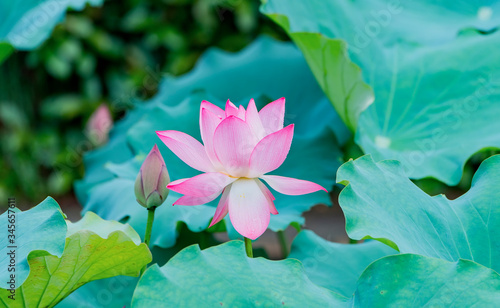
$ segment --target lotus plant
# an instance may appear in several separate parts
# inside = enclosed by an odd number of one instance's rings
[[[163,158],[156,144],[155,144],[143,163],[137,176],[135,183],[134,190],[137,202],[148,210],[148,215],[144,242],[148,247],[150,241],[154,219],[155,209],[162,204],[163,204],[168,195],[169,191],[167,184],[171,181]],[[141,270],[141,274],[145,271],[146,267]]]
[[[96,146],[104,145],[108,140],[110,131],[113,125],[113,121],[111,113],[109,109],[106,104],[101,104],[92,114],[89,119],[86,125],[86,134],[91,142]]]
[[[241,105],[237,107],[228,100],[223,110],[207,101],[202,101],[200,109],[200,128],[203,145],[193,137],[178,131],[156,131],[159,137],[173,153],[190,166],[204,173],[191,178],[177,180],[170,183],[168,188],[184,195],[176,201],[173,205],[200,205],[210,202],[222,194],[210,226],[220,221],[228,214],[236,231],[246,238],[255,240],[267,229],[270,219],[270,214],[279,214],[274,205],[275,198],[262,180],[275,190],[286,195],[302,195],[326,189],[315,183],[307,181],[275,175],[267,175],[282,164],[287,156],[293,139],[294,124],[284,127],[285,99],[281,98],[270,103],[258,111],[252,98],[246,110]]]
[[[135,195],[138,203],[144,207],[149,209],[158,207],[164,202],[168,195],[169,189],[165,186],[171,181],[163,158],[156,144],[154,146],[144,161],[136,178],[134,189]]]

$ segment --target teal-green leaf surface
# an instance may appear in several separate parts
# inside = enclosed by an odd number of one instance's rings
[[[30,272],[30,267],[28,263],[28,257],[32,254],[36,254],[40,256],[47,255],[61,256],[64,250],[67,227],[63,215],[57,202],[53,198],[48,197],[37,206],[29,210],[22,212],[16,209],[14,227],[7,229],[10,224],[7,216],[12,215],[7,211],[0,216],[1,239],[0,237],[0,288],[5,289],[10,288],[10,274],[15,274],[15,286],[16,288],[23,284]],[[15,272],[9,272],[10,256],[6,254],[13,249],[15,250]],[[9,235],[15,235],[15,242],[9,242]],[[9,229],[14,229],[13,233],[8,232]]]
[[[88,212],[81,220],[75,223],[67,221],[68,229],[66,236],[66,243],[61,257],[46,254],[31,254],[28,258],[30,269],[29,275],[25,282],[16,290],[16,299],[10,303],[7,307],[53,307],[67,296],[81,286],[91,281],[122,275],[129,276],[138,276],[140,269],[151,261],[151,254],[147,246],[140,241],[140,237],[130,226],[113,221],[105,221],[92,212]],[[0,288],[0,294],[3,301],[9,301],[10,291]]]
[[[327,241],[309,230],[304,230],[299,233],[293,241],[290,254],[288,258],[296,259],[302,262],[305,272],[312,282],[349,298],[354,293],[358,279],[368,265],[376,260],[399,252],[377,241],[370,241],[358,244],[342,244]]]
[[[291,32],[287,16],[276,14],[268,14],[272,19],[285,29],[289,35],[301,50],[311,70],[322,89],[330,100],[339,115],[349,129],[355,132],[360,114],[373,102],[373,93],[370,87],[363,81],[360,68],[350,61],[347,51],[347,47],[345,42],[341,40],[328,38],[316,33],[298,32]]]
[[[500,275],[494,271],[471,261],[463,260],[453,262],[412,254],[403,254],[384,257],[371,264],[363,273],[359,279],[356,290],[348,307],[470,307],[474,306],[495,308],[500,300]]]
[[[328,0],[294,1],[269,0],[261,7],[262,11],[281,24],[286,20],[292,39],[304,32],[320,33],[325,36],[322,40],[331,44],[340,44],[338,40],[346,40],[348,47],[349,55],[353,62],[361,68],[364,81],[373,89],[375,100],[359,117],[356,133],[356,143],[377,159],[396,159],[402,162],[411,178],[435,177],[449,185],[454,185],[459,182],[465,162],[472,154],[486,147],[500,147],[500,136],[494,132],[500,130],[500,124],[495,115],[500,112],[500,55],[495,51],[500,43],[500,32],[481,34],[473,29],[489,31],[498,25],[499,1],[452,1],[414,1],[409,2]],[[313,71],[318,71],[333,82],[337,79],[345,78],[342,70],[321,58],[328,55],[318,53],[309,63]],[[316,53],[317,44],[296,41],[306,55]],[[337,60],[338,55],[330,52],[330,56]],[[361,102],[350,102],[355,106]]]
[[[463,260],[453,262],[411,254],[394,255],[381,258],[368,266],[359,279],[353,296],[345,297],[315,284],[307,277],[301,262],[291,259],[272,261],[261,258],[246,258],[243,241],[234,241],[200,251],[199,246],[190,246],[179,253],[161,268],[155,265],[149,268],[141,278],[133,296],[132,308],[153,307],[208,307],[224,306],[253,307],[383,307],[390,304],[402,307],[441,306],[453,305],[467,307],[474,304],[483,307],[494,307],[500,298],[500,277],[497,273],[474,262]]]
[[[327,37],[344,39],[348,42],[349,46],[359,51],[364,48],[372,48],[377,45],[392,45],[403,39],[409,42],[425,45],[441,44],[446,42],[453,41],[461,30],[469,28],[475,28],[486,32],[494,29],[500,25],[500,3],[496,0],[460,0],[456,1],[450,0],[395,1],[387,0],[311,0],[307,1],[293,0],[266,0],[260,9],[263,13],[269,15],[277,14],[287,16],[290,20],[290,32],[304,32],[321,33]]]
[[[235,306],[242,307],[271,306],[290,306],[294,307],[303,306],[313,307],[328,306],[335,302],[341,302],[343,297],[333,292],[313,284],[307,277],[299,261],[290,259],[279,261],[272,261],[262,258],[251,259],[246,256],[243,241],[233,241],[201,251],[197,245],[186,248],[175,256],[165,265],[161,268],[155,265],[149,268],[141,278],[133,296],[132,308],[149,307],[196,307]]]
[[[500,240],[497,235],[500,228],[500,192],[497,187],[500,180],[500,155],[496,155],[484,161],[474,176],[472,186],[468,192],[454,200],[449,200],[443,195],[431,197],[422,191],[407,178],[403,167],[399,162],[391,160],[375,162],[370,155],[366,155],[356,160],[347,162],[338,170],[337,179],[340,183],[347,185],[340,194],[339,201],[346,218],[346,230],[351,238],[358,239],[367,237],[386,239],[398,246],[400,253],[414,253],[451,261],[462,259],[471,260],[500,272]]]
[[[76,10],[83,10],[86,4],[97,6],[102,4],[103,0],[25,0],[21,1],[2,1],[0,4],[0,42],[4,41],[9,43],[15,48],[21,50],[30,50],[36,48],[49,37],[54,27],[63,19],[68,8]]]
[[[137,204],[133,191],[133,184],[141,163],[154,144],[158,144],[172,180],[194,176],[199,173],[188,166],[167,149],[156,135],[155,131],[173,129],[189,134],[200,140],[199,123],[199,109],[201,100],[207,100],[221,107],[229,97],[233,102],[246,106],[250,98],[254,97],[259,108],[279,97],[286,97],[285,124],[295,123],[295,132],[291,150],[286,161],[274,174],[313,181],[329,189],[335,184],[335,173],[341,162],[339,143],[344,143],[350,134],[318,86],[300,52],[291,43],[283,43],[262,37],[242,51],[232,54],[213,49],[205,52],[192,72],[178,78],[166,77],[162,83],[158,94],[146,103],[136,102],[135,107],[123,120],[117,122],[111,133],[109,144],[85,156],[86,178],[76,185],[77,194],[86,211],[90,210],[107,219],[126,220],[142,235],[144,230],[147,212]],[[177,237],[176,225],[181,221],[185,222],[191,231],[199,232],[206,229],[214,213],[217,200],[208,205],[183,207],[171,205],[180,195],[171,191],[166,201],[157,211],[152,237],[152,244],[166,248],[173,246]],[[275,204],[280,214],[271,216],[270,228],[274,230],[285,229],[292,222],[304,223],[302,213],[317,203],[331,203],[327,193],[320,192],[302,196],[288,196],[277,194]],[[238,236],[226,218],[227,227],[232,237]]]
[[[355,140],[366,153],[372,154],[375,159],[396,159],[402,162],[408,175],[412,178],[434,177],[449,185],[456,185],[461,180],[463,165],[470,156],[485,147],[500,147],[500,137],[496,132],[500,130],[500,123],[496,117],[500,110],[500,53],[492,52],[500,43],[500,32],[486,36],[475,33],[460,37],[451,43],[435,47],[421,47],[417,49],[401,44],[386,52],[387,56],[384,61],[372,62],[368,71],[377,72],[369,81],[375,92],[375,102],[361,114]]]
[[[64,299],[60,303],[55,306],[58,308],[102,308],[115,307],[119,308],[125,306],[130,307],[132,296],[138,281],[138,277],[123,276],[118,276],[92,281],[84,285]]]

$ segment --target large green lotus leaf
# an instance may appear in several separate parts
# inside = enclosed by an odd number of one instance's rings
[[[40,256],[47,255],[61,256],[64,250],[67,227],[63,215],[57,202],[49,197],[35,207],[29,210],[22,212],[16,209],[14,227],[15,243],[10,243],[8,235],[13,234],[8,231],[9,222],[8,219],[8,210],[0,216],[0,226],[1,230],[0,245],[0,288],[6,289],[10,287],[8,283],[10,279],[10,274],[15,274],[16,287],[20,286],[26,279],[30,271],[30,266],[28,263],[29,256],[35,254]],[[13,249],[15,250],[16,262],[15,272],[9,272],[10,256],[6,254]]]
[[[461,37],[452,43],[437,47],[422,47],[417,50],[412,47],[399,45],[388,53],[392,59],[386,58],[387,68],[377,69],[378,64],[372,63],[369,71],[378,71],[369,82],[374,88],[376,98],[374,103],[361,114],[355,140],[366,153],[371,153],[375,159],[396,159],[402,162],[408,175],[412,178],[434,177],[450,185],[456,185],[460,181],[464,164],[472,154],[486,147],[500,147],[500,123],[497,116],[500,112],[500,53],[494,52],[500,44],[500,32],[486,36],[474,34]]]
[[[279,97],[287,97],[285,123],[295,123],[295,136],[288,159],[274,174],[314,181],[328,188],[333,187],[335,173],[341,162],[338,143],[346,140],[350,134],[318,86],[299,51],[289,43],[282,43],[263,37],[239,53],[231,54],[216,50],[210,50],[203,56],[192,72],[178,78],[166,78],[161,85],[159,93],[147,103],[137,104],[135,109],[128,113],[124,120],[118,122],[112,131],[109,144],[85,156],[86,172],[85,179],[76,185],[77,195],[85,205],[84,210],[92,210],[104,218],[120,220],[128,218],[128,222],[141,234],[145,227],[147,211],[136,203],[133,191],[133,182],[144,157],[156,143],[165,159],[172,180],[194,176],[199,173],[178,159],[156,136],[155,131],[172,129],[185,132],[200,140],[199,123],[199,103],[205,99],[222,107],[229,97],[234,103],[246,105],[253,96],[259,108]],[[154,244],[166,248],[173,245],[177,236],[176,226],[179,221],[185,222],[190,230],[198,232],[206,228],[215,211],[216,201],[208,205],[195,207],[171,206],[180,195],[172,191],[164,205],[158,209],[152,236]],[[303,223],[302,213],[317,203],[330,203],[327,193],[320,192],[303,196],[277,196],[276,205],[280,214],[271,218],[270,228],[274,230],[284,229],[292,222]],[[229,223],[228,229],[232,237],[236,235]]]
[[[345,297],[332,291],[316,285],[307,276],[301,262],[291,259],[272,261],[261,258],[246,258],[243,241],[233,241],[201,251],[197,246],[191,246],[183,250],[162,267],[154,265],[147,270],[141,278],[133,296],[132,307],[136,308],[149,307],[217,307],[221,306],[254,307],[383,307],[389,304],[403,307],[410,306],[448,306],[452,304],[465,307],[475,304],[482,307],[492,307],[499,299],[500,277],[497,273],[474,262],[461,260],[453,263],[443,260],[417,255],[407,254],[384,257],[369,265],[359,279],[353,296]]]
[[[500,43],[500,32],[488,35],[481,35],[473,31],[465,32],[457,38],[458,30],[471,25],[487,30],[491,28],[484,23],[473,23],[465,17],[472,13],[483,12],[476,16],[484,16],[485,10],[492,9],[494,14],[498,14],[500,2],[462,3],[446,6],[447,0],[434,4],[418,1],[402,4],[400,14],[393,14],[390,24],[378,27],[379,34],[366,38],[363,47],[356,38],[356,31],[367,32],[372,22],[376,22],[383,2],[374,0],[361,5],[361,1],[293,1],[294,5],[281,1],[269,0],[262,9],[292,33],[292,38],[302,37],[297,43],[308,57],[308,61],[317,78],[323,77],[333,85],[339,79],[351,80],[335,64],[338,59],[338,53],[322,48],[320,53],[318,46],[336,46],[342,43],[338,39],[345,39],[349,45],[350,57],[362,68],[364,80],[374,89],[375,101],[359,116],[355,142],[377,159],[396,159],[402,162],[411,178],[434,177],[450,185],[456,185],[460,180],[465,161],[474,153],[484,147],[500,147],[500,136],[494,132],[500,130],[500,124],[495,115],[500,112],[500,54],[495,51]],[[410,42],[431,43],[425,39],[433,36],[441,44],[419,45]],[[314,31],[334,39],[320,37],[315,34],[302,34],[297,31]],[[429,26],[433,31],[422,31],[423,35],[412,35]],[[357,100],[351,104],[355,109],[362,101]],[[416,27],[410,26],[418,22],[423,26]],[[432,14],[439,14],[440,18],[434,18]],[[454,14],[446,7],[453,7]],[[311,41],[303,38],[317,38]],[[434,20],[428,23],[421,20]],[[327,61],[326,56],[334,58]]]
[[[84,285],[60,302],[56,307],[61,308],[115,308],[130,307],[132,296],[138,281],[138,277],[120,276],[110,277],[110,278],[95,280]]]
[[[297,32],[290,32],[289,23],[287,17],[283,15],[268,15],[276,22],[281,25],[301,50],[305,57],[311,70],[323,91],[330,100],[343,121],[353,131],[355,131],[360,114],[364,110],[373,102],[373,93],[370,87],[362,80],[361,71],[359,67],[350,61],[347,51],[347,47],[345,42],[341,40],[327,38],[317,33]]]
[[[97,6],[102,4],[103,0],[25,0],[21,1],[4,1],[0,2],[0,42],[3,41],[7,42],[17,49],[22,50],[29,50],[37,47],[48,38],[54,27],[63,19],[67,9],[82,10],[87,3],[93,6]]]
[[[296,260],[271,261],[263,258],[250,259],[246,256],[243,241],[233,241],[201,251],[196,244],[186,248],[171,259],[161,268],[156,265],[151,266],[142,276],[134,293],[132,304],[132,308],[149,307],[226,307],[275,307],[279,306],[304,307],[327,307],[345,300],[342,296],[314,284],[307,277],[300,262]]]
[[[500,192],[497,187],[500,180],[500,155],[493,156],[482,163],[474,176],[471,189],[465,194],[454,200],[449,200],[443,195],[431,197],[422,191],[408,179],[401,164],[397,161],[387,160],[376,163],[371,156],[367,155],[356,160],[347,162],[338,170],[337,178],[339,182],[347,185],[340,194],[339,201],[346,218],[346,230],[351,238],[358,239],[369,237],[389,240],[403,253],[415,253],[452,261],[463,259],[471,260],[500,272],[500,240],[498,236],[500,225]]]
[[[151,254],[147,246],[141,242],[139,235],[129,226],[113,221],[105,221],[92,212],[87,212],[83,218],[75,224],[67,221],[68,229],[64,251],[61,257],[50,255],[30,255],[28,262],[30,266],[30,273],[24,284],[16,290],[16,301],[8,307],[53,307],[77,288],[90,281],[122,275],[129,276],[138,276],[141,268],[151,261]],[[3,298],[7,298],[8,290],[1,289],[0,294]]]
[[[489,31],[500,25],[500,2],[496,0],[460,0],[456,1],[450,0],[397,1],[389,0],[311,0],[307,1],[295,0],[265,0],[260,10],[267,15],[285,15],[290,19],[290,31],[320,33],[328,37],[337,37],[346,40],[353,52],[372,52],[374,47],[382,45],[392,45],[402,39],[412,42],[429,45],[452,41],[461,30],[468,28],[475,28],[485,31]]]
[[[397,251],[377,241],[371,241],[358,244],[341,244],[329,242],[310,231],[301,231],[294,240],[289,258],[296,258],[302,262],[306,273],[312,282],[348,297],[354,294],[350,302],[352,307],[385,307],[389,306],[412,307],[432,306],[449,307],[452,303],[458,306],[467,307],[473,304],[488,307],[500,299],[499,289],[500,283],[500,276],[493,271],[470,261],[460,260],[456,263],[452,263],[442,260],[411,254],[396,255]],[[481,294],[484,289],[485,293]]]
[[[412,254],[403,254],[384,257],[371,264],[363,273],[358,281],[356,290],[348,307],[484,307],[497,307],[500,300],[500,275],[494,271],[469,260],[460,260],[453,262]]]
[[[354,293],[358,279],[368,265],[376,260],[388,255],[397,254],[397,251],[377,241],[370,241],[358,244],[343,244],[330,242],[322,238],[311,231],[306,230],[300,232],[293,241],[290,254],[288,258],[296,259],[302,262],[305,272],[312,282],[343,295],[349,298]]]

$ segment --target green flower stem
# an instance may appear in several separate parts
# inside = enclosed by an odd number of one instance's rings
[[[145,234],[144,243],[149,247],[152,231],[153,224],[154,220],[155,211],[156,207],[150,207],[152,208],[148,208],[148,216],[146,229]],[[145,271],[147,267],[147,265],[145,265],[141,270],[140,274],[142,277],[142,275]]]
[[[244,237],[245,247],[247,256],[251,258],[253,258],[252,242],[251,241],[249,238]]]
[[[277,233],[281,248],[283,256],[283,258],[285,258],[289,255],[288,248],[286,237],[283,230],[278,230]]]

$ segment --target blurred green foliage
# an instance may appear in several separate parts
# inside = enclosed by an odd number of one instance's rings
[[[81,12],[68,12],[66,19],[56,27],[50,38],[37,49],[30,52],[15,52],[0,67],[0,177],[0,201],[10,196],[33,202],[47,195],[59,196],[71,191],[73,181],[83,175],[82,154],[93,147],[83,131],[85,123],[94,110],[103,102],[109,106],[115,119],[121,117],[126,110],[132,106],[132,100],[149,98],[156,93],[158,84],[162,76],[183,74],[191,69],[202,52],[212,45],[230,51],[240,50],[262,32],[281,39],[288,39],[277,27],[258,12],[259,0],[107,0],[102,7],[88,7]]]

